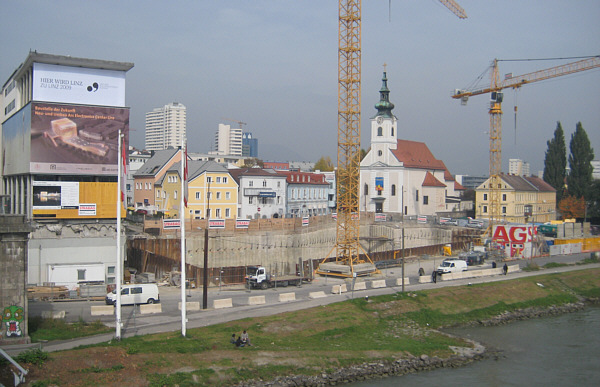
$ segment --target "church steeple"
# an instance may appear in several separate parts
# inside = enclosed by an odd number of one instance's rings
[[[390,91],[387,86],[387,75],[385,69],[385,64],[384,69],[382,81],[382,86],[380,90],[380,101],[374,105],[378,112],[374,117],[380,117],[378,116],[389,118],[393,118],[392,108],[394,108],[394,104],[389,101],[389,95]]]

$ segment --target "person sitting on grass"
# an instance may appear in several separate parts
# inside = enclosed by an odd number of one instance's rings
[[[234,334],[232,334],[230,341],[231,344],[236,344],[236,335]]]
[[[241,336],[240,335],[242,343],[246,345],[251,346],[250,340],[247,332],[244,330]]]

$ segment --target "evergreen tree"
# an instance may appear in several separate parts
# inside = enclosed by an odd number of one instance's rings
[[[576,131],[572,134],[570,144],[570,151],[569,160],[570,172],[567,178],[568,188],[569,194],[579,198],[587,198],[592,181],[592,176],[593,168],[591,162],[594,158],[594,153],[587,135],[580,121],[576,127]]]
[[[557,203],[562,199],[564,190],[567,160],[566,149],[564,134],[561,123],[557,121],[557,126],[554,133],[554,138],[547,142],[548,149],[545,154],[543,180],[557,190]]]

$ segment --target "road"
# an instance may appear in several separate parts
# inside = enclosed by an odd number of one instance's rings
[[[208,296],[208,309],[197,311],[187,311],[187,328],[200,327],[250,317],[256,317],[303,309],[337,302],[351,298],[393,293],[401,290],[401,286],[396,286],[396,279],[401,277],[401,267],[394,267],[382,270],[381,274],[364,280],[386,279],[387,287],[339,294],[331,294],[332,285],[344,283],[344,279],[328,277],[319,277],[309,284],[305,284],[300,287],[292,287],[262,290],[248,290],[241,286],[226,289],[210,288]],[[161,286],[160,291],[162,314],[140,315],[139,306],[122,306],[122,337],[137,335],[181,330],[181,313],[178,307],[181,297],[181,289]],[[490,282],[546,273],[576,270],[582,268],[600,267],[600,264],[562,267],[534,272],[520,272],[503,276],[495,276],[418,284],[418,268],[423,268],[426,273],[430,273],[444,259],[441,257],[431,257],[405,263],[405,272],[410,282],[405,287],[405,291],[414,291],[444,286],[458,286],[473,283]],[[43,311],[65,311],[67,321],[90,321],[99,320],[109,326],[115,327],[115,316],[92,317],[90,312],[93,305],[105,305],[103,301],[83,301],[39,302],[29,301],[29,316],[42,315]],[[42,344],[45,351],[68,349],[81,345],[110,341],[114,337],[114,333],[63,342],[51,342]],[[509,265],[518,264],[523,267],[533,262],[540,267],[549,262],[574,263],[590,256],[589,252],[565,256],[547,257],[509,262]],[[202,308],[202,289],[191,289],[186,291],[188,302],[199,302]],[[234,307],[223,309],[212,309],[213,300],[231,298]],[[249,305],[249,296],[264,295],[266,303],[262,305]],[[279,294],[294,292],[297,300],[288,302],[279,302]],[[309,292],[323,291],[327,296],[323,298],[310,299]],[[477,268],[492,267],[489,263]]]

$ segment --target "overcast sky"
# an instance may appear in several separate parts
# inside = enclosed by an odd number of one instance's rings
[[[135,63],[135,67],[127,73],[126,103],[131,109],[131,145],[144,148],[145,113],[174,101],[186,105],[189,148],[196,153],[210,151],[218,123],[236,124],[221,117],[247,122],[244,128],[259,139],[259,158],[274,161],[315,161],[322,155],[337,158],[337,88],[338,2],[334,0],[158,1],[154,0],[102,1],[1,1],[0,6],[0,79],[3,84],[32,49],[44,53]],[[364,0],[362,10],[362,148],[369,148],[370,118],[375,115],[384,62],[387,66],[391,102],[395,103],[399,138],[425,142],[437,158],[443,160],[452,174],[486,175],[489,170],[489,96],[473,97],[466,107],[450,97],[454,89],[467,87],[488,68],[492,59],[527,59],[600,55],[600,0],[457,0],[469,17],[461,21],[436,0],[393,0],[388,13],[388,0]],[[600,160],[600,70],[596,69],[524,86],[517,94],[506,89],[503,107],[503,172],[508,170],[508,158],[519,158],[531,164],[532,172],[542,171],[547,142],[552,138],[558,120],[562,123],[568,147],[577,122],[581,121],[595,151],[595,158]],[[500,73],[517,75],[569,62],[563,61],[500,62]],[[513,106],[518,101],[517,129],[515,134]]]

